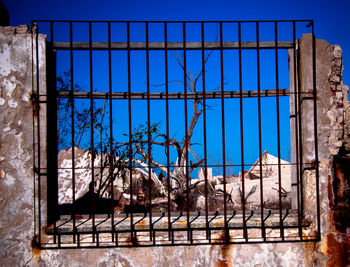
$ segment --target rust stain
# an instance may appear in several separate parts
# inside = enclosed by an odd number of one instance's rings
[[[350,262],[349,257],[350,237],[347,233],[347,230],[350,226],[349,192],[348,185],[350,179],[348,173],[349,159],[346,157],[335,157],[333,162],[334,180],[332,180],[332,177],[328,176],[328,197],[331,210],[328,214],[332,232],[327,233],[318,246],[318,251],[327,257],[325,264],[325,266],[331,267],[336,266],[347,266]]]
[[[311,242],[307,242],[303,243],[304,248],[305,256],[304,260],[306,265],[314,266],[322,264],[322,266],[331,267],[346,267],[348,262],[346,250],[350,247],[350,238],[339,232],[335,231],[336,232],[329,233],[318,243]],[[323,263],[322,259],[319,255],[319,252],[327,257]]]
[[[186,228],[187,226],[187,222],[182,220],[180,220],[179,223],[179,227],[182,228]]]
[[[35,258],[38,259],[40,256],[41,252],[40,245],[38,241],[38,235],[36,235],[32,238],[31,243],[32,253]]]
[[[329,233],[326,237],[326,246],[324,252],[326,253],[324,254],[328,256],[327,265],[325,266],[329,267],[340,266],[338,267],[346,266],[346,262],[344,256],[344,245],[340,240],[339,242],[333,233]]]
[[[232,244],[224,244],[219,246],[220,254],[221,257],[217,260],[219,261],[214,264],[217,267],[229,267],[233,266],[233,263],[231,259],[233,259],[233,251],[234,245]],[[224,229],[222,233],[215,242],[212,243],[222,243],[226,241],[226,237]],[[211,250],[213,247],[218,245],[213,245],[212,247],[211,245]]]
[[[335,163],[335,176],[337,180],[337,192],[336,190],[337,195],[337,199],[341,201],[343,200],[346,193],[348,189],[347,180],[343,171],[346,171],[345,170],[345,166],[341,166],[343,165],[340,163]],[[344,170],[343,169],[344,167]]]
[[[303,243],[305,256],[304,260],[306,264],[306,265],[310,266],[314,266],[316,265],[315,262],[316,261],[315,257],[316,253],[315,254],[316,248],[316,243],[312,242],[305,242]]]
[[[30,95],[30,101],[33,108],[33,116],[36,117],[38,116],[40,108],[39,102],[39,98],[37,94],[35,92],[31,92]]]
[[[233,266],[233,264],[230,259],[232,256],[230,252],[231,249],[233,245],[227,244],[220,246],[220,248],[222,259],[219,259],[216,265],[218,267],[226,267]]]
[[[334,201],[333,190],[332,186],[331,177],[332,176],[328,175],[328,185],[327,183],[328,195],[329,203],[331,210],[334,206]]]
[[[142,222],[138,222],[137,225],[139,229],[146,229],[147,223],[146,221],[140,221]]]
[[[127,243],[128,241],[129,245],[134,246],[138,246],[139,244],[138,239],[137,241],[137,237],[133,237],[130,235],[126,240]]]
[[[219,221],[215,223],[215,227],[220,227],[224,225],[224,221],[222,220],[220,221]]]

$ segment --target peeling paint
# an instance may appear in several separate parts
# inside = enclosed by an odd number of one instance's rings
[[[0,207],[2,214],[0,232],[0,264],[6,266],[28,265],[33,266],[60,266],[64,265],[81,266],[81,262],[88,266],[247,266],[340,266],[345,263],[344,253],[350,246],[348,231],[346,227],[340,229],[337,223],[344,225],[343,218],[349,218],[345,212],[330,210],[335,204],[332,189],[333,178],[332,169],[332,155],[337,155],[343,144],[342,134],[347,121],[345,115],[347,88],[342,84],[341,69],[342,71],[341,50],[340,46],[331,46],[326,42],[318,40],[318,62],[322,62],[322,72],[318,69],[318,97],[323,100],[318,102],[319,119],[320,167],[321,228],[322,237],[320,242],[268,244],[224,245],[202,246],[135,248],[57,250],[40,251],[37,233],[33,231],[34,214],[33,191],[33,138],[32,111],[34,106],[34,116],[45,114],[45,110],[36,110],[37,96],[32,94],[31,33],[25,31],[25,26],[17,30],[10,27],[0,28],[0,86],[1,90],[0,107],[0,122],[1,126],[0,143]],[[315,202],[315,194],[310,194],[310,189],[314,191],[315,172],[307,171],[304,175],[306,204]],[[314,152],[306,146],[314,141],[313,136],[303,140],[306,149],[305,159],[313,158]],[[44,49],[41,49],[40,67],[45,68]],[[311,88],[312,77],[305,77],[305,88]],[[45,219],[46,206],[45,198],[42,197],[42,214]],[[304,232],[304,238],[315,235],[315,231]],[[42,142],[45,142],[45,126],[41,129]],[[39,39],[43,48],[44,39],[41,35]],[[45,155],[41,159],[45,168]],[[309,218],[314,220],[312,209]],[[307,35],[304,41],[310,41]],[[307,52],[301,53],[307,58]],[[45,125],[44,116],[41,123]],[[76,164],[86,164],[81,161]],[[72,193],[67,191],[68,197]],[[42,238],[46,237],[42,231]],[[326,81],[321,83],[321,78]],[[68,160],[67,165],[71,164]]]
[[[9,174],[6,174],[3,181],[4,183],[5,184],[10,187],[11,185],[12,187],[15,183],[15,178]]]
[[[18,102],[12,99],[11,98],[8,102],[8,106],[12,108],[17,108],[18,104]]]

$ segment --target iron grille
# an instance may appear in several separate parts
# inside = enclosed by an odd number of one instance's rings
[[[319,205],[315,203],[318,216],[314,223],[304,219],[303,173],[307,170],[317,170],[317,133],[314,127],[315,149],[315,164],[303,160],[301,106],[303,101],[313,101],[315,109],[315,89],[306,93],[299,89],[299,57],[297,44],[300,33],[313,32],[313,21],[169,21],[39,21],[33,21],[33,29],[47,33],[46,57],[47,63],[47,94],[39,93],[39,78],[34,93],[38,98],[36,112],[47,108],[47,144],[41,141],[40,115],[34,123],[37,138],[35,142],[37,158],[35,163],[36,193],[36,221],[39,244],[46,249],[63,247],[67,248],[240,243],[314,241],[319,239]],[[302,230],[312,228],[316,221],[316,236],[305,236]],[[316,78],[315,59],[312,63],[312,78]],[[45,145],[47,148],[47,163],[43,162]],[[45,233],[39,231],[45,225]]]

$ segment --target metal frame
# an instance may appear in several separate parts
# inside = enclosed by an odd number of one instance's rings
[[[108,247],[170,245],[185,245],[274,242],[307,242],[320,240],[320,208],[319,204],[316,89],[316,65],[314,25],[312,20],[258,21],[142,21],[56,21],[36,20],[31,23],[46,24],[49,28],[47,47],[47,80],[48,86],[47,95],[40,94],[39,73],[37,66],[36,84],[33,84],[33,93],[37,96],[36,111],[40,112],[40,105],[46,105],[48,122],[47,147],[47,172],[41,164],[41,156],[44,145],[40,140],[40,116],[33,122],[36,139],[34,142],[37,159],[34,163],[34,176],[37,182],[36,191],[37,222],[35,231],[38,235],[38,242],[43,249],[60,248],[74,248],[89,247],[93,248]],[[133,212],[132,197],[130,213],[122,215],[111,213],[103,216],[95,214],[95,201],[92,197],[92,214],[86,218],[77,217],[74,204],[76,200],[74,192],[72,215],[68,218],[58,216],[57,158],[56,103],[57,98],[80,99],[89,99],[91,107],[91,146],[94,147],[93,115],[94,99],[109,99],[109,128],[110,148],[112,152],[113,123],[112,100],[124,99],[128,101],[129,143],[132,143],[132,102],[139,100],[147,100],[147,121],[150,122],[150,100],[165,100],[166,106],[167,164],[168,174],[171,166],[169,158],[169,101],[176,99],[184,99],[185,129],[185,137],[188,129],[187,106],[187,99],[203,99],[203,121],[205,196],[205,212],[192,213],[189,209],[189,194],[187,189],[186,206],[182,213],[170,212],[170,180],[167,176],[168,200],[168,212],[158,213],[137,214]],[[225,99],[238,98],[240,102],[241,172],[245,172],[244,137],[243,98],[258,98],[258,121],[260,180],[260,202],[263,203],[262,147],[261,104],[262,97],[274,97],[276,101],[278,160],[278,176],[279,210],[267,210],[260,204],[260,210],[248,212],[243,201],[242,211],[228,211],[224,200],[223,211],[214,213],[208,210],[207,145],[206,103],[207,99],[221,99],[221,107],[224,111]],[[302,139],[301,105],[306,99],[314,102],[314,131],[316,163],[312,168],[316,173],[317,219],[317,233],[315,237],[305,237],[302,232],[303,227],[308,227],[309,223],[303,221],[303,172],[310,167],[303,162]],[[291,211],[282,209],[280,126],[280,107],[279,100],[281,96],[294,97],[295,113],[290,115],[295,119],[295,138],[292,142],[296,149],[297,191],[297,210]],[[201,51],[203,92],[187,92],[187,79],[185,70],[183,92],[169,92],[168,55],[169,50],[182,50],[184,69],[187,65],[186,51],[195,50]],[[296,27],[300,23],[308,23],[312,27],[313,41],[313,90],[312,94],[300,92]],[[89,51],[90,92],[74,92],[74,62],[73,53],[76,49]],[[146,51],[147,92],[139,93],[133,92],[131,74],[131,53],[134,50]],[[122,50],[127,52],[127,92],[112,92],[112,58],[111,54],[113,50]],[[165,92],[156,93],[150,92],[150,60],[149,53],[152,49],[164,51],[165,81]],[[108,90],[104,92],[93,92],[93,54],[94,50],[103,50],[108,52]],[[225,91],[223,50],[238,50],[239,63],[239,91]],[[294,93],[287,89],[281,89],[279,83],[279,63],[278,52],[282,49],[291,49],[294,53]],[[205,50],[218,50],[220,59],[220,92],[206,92]],[[257,58],[257,91],[243,91],[242,50],[255,50]],[[276,87],[269,90],[261,90],[260,53],[263,49],[275,50],[275,71]],[[56,50],[65,50],[69,52],[70,62],[70,91],[56,92]],[[89,42],[73,42],[73,26],[76,22],[88,24]],[[130,23],[139,23],[145,26],[145,42],[130,42]],[[59,23],[69,23],[69,42],[55,42],[54,37],[54,26]],[[98,23],[107,24],[107,42],[92,42],[92,25]],[[149,42],[149,26],[152,22],[163,25],[164,42]],[[225,115],[222,111],[222,158],[224,199],[226,199],[226,184],[225,121]],[[111,24],[126,24],[126,42],[112,42]],[[187,24],[198,23],[201,29],[201,42],[186,42]],[[223,26],[226,22],[236,25],[238,33],[238,42],[225,42],[223,36]],[[219,26],[219,42],[205,42],[205,25],[216,22]],[[182,24],[182,42],[168,42],[168,25],[172,23]],[[274,40],[267,42],[260,41],[259,26],[265,23],[272,23],[274,27]],[[279,41],[278,36],[278,26],[283,23],[291,24],[293,39],[288,41]],[[256,41],[250,42],[242,42],[242,24],[254,24]],[[42,210],[43,178],[47,179],[47,211]],[[72,188],[75,193],[75,152],[72,148]],[[130,191],[132,191],[132,149],[129,144]],[[148,122],[147,134],[149,163],[151,152],[151,130]],[[52,241],[44,241],[40,229],[46,223],[51,226],[46,229],[46,233]],[[277,229],[278,235],[271,238],[266,233],[266,229]],[[259,237],[251,238],[249,232],[252,228],[260,231]],[[215,228],[211,225],[219,216],[224,222]],[[294,223],[288,226],[285,222],[288,216],[295,216]],[[167,225],[166,229],[160,228],[156,224],[166,219]],[[182,217],[186,220],[186,227],[180,227],[177,223]],[[241,231],[241,238],[232,238],[232,231]],[[296,229],[295,234],[290,236],[285,235],[286,229]],[[34,59],[39,67],[38,45],[37,44]],[[148,225],[145,230],[138,227],[138,223],[146,221]],[[91,160],[92,176],[90,181],[94,182],[94,159]],[[91,236],[85,244],[80,238],[84,235]],[[130,228],[125,230],[120,228],[127,220]],[[167,233],[167,237],[157,239],[157,233]],[[101,242],[102,235],[111,235],[106,242]],[[72,127],[71,143],[74,148],[74,127]],[[245,195],[245,179],[242,179],[242,194]],[[272,218],[278,219],[276,224],[266,224]],[[187,188],[189,188],[188,166],[186,166]],[[148,236],[141,242],[138,238],[139,234]],[[48,220],[43,222],[43,213],[47,212]],[[250,224],[258,217],[258,226]],[[195,238],[195,232],[201,232],[201,238]],[[37,35],[33,34],[33,42],[38,43]],[[74,101],[70,101],[72,114],[74,110]],[[74,115],[71,115],[71,125],[74,125]],[[151,190],[151,183],[149,178],[148,189]],[[101,227],[108,221],[109,227]],[[193,225],[201,220],[200,226]],[[119,236],[124,234],[124,242]],[[70,241],[61,240],[67,237]],[[241,223],[236,222],[237,217]],[[150,195],[148,201],[152,201]],[[186,236],[180,233],[186,232]]]

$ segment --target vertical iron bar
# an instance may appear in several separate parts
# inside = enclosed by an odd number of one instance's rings
[[[133,162],[132,149],[132,110],[131,103],[132,105],[131,96],[131,62],[130,35],[130,22],[127,22],[127,51],[128,73],[128,104],[129,126],[129,166],[130,186],[129,184],[130,190],[130,235],[133,239],[134,234],[133,213],[133,193],[132,176],[133,167],[132,169]]]
[[[303,136],[301,127],[302,123],[302,110],[301,89],[301,83],[300,79],[301,75],[300,60],[300,49],[298,49],[296,54],[297,58],[297,72],[298,78],[297,82],[298,86],[298,95],[297,93],[298,101],[298,126],[299,146],[299,177],[300,181],[299,179],[300,205],[300,215],[301,219],[304,215],[304,211],[303,192],[303,149],[302,144],[303,146],[302,137]],[[301,239],[303,238],[301,234]]]
[[[71,73],[70,80],[70,92],[71,92],[69,100],[71,101],[71,131],[72,153],[72,208],[73,230],[73,242],[75,243],[76,220],[75,217],[76,210],[75,203],[75,150],[74,129],[74,108],[75,110],[74,103],[74,99],[73,94],[74,90],[73,61],[73,34],[72,30],[73,30],[72,22],[69,23],[70,31],[70,75]]]
[[[56,52],[53,47],[53,22],[50,22],[50,32],[51,40],[47,43],[47,47],[46,51],[47,55],[47,62],[46,66],[47,78],[47,126],[47,224],[49,225],[53,224],[54,230],[54,244],[57,240],[56,231],[56,221],[58,218],[58,188],[57,157],[58,153],[57,118],[57,102],[56,79]]]
[[[166,145],[167,167],[167,187],[168,199],[167,203],[168,223],[168,232],[169,242],[171,239],[171,223],[170,204],[171,200],[170,193],[171,187],[170,178],[171,180],[170,173],[170,166],[169,137],[169,97],[168,92],[169,94],[168,77],[168,51],[167,30],[167,24],[168,23],[164,22],[164,39],[165,51],[164,49],[165,56],[164,54],[165,60],[165,78],[166,100]]]
[[[209,232],[208,227],[209,229],[208,216],[208,175],[207,170],[208,166],[207,159],[207,143],[206,122],[206,99],[205,92],[206,94],[205,77],[205,65],[206,63],[204,45],[205,45],[204,30],[204,22],[201,22],[201,31],[202,37],[201,35],[202,47],[202,75],[203,97],[203,129],[204,151],[204,167],[205,189],[205,211],[206,233],[206,239],[209,239]]]
[[[316,189],[317,221],[317,240],[320,240],[321,236],[320,210],[319,181],[319,168],[318,147],[318,143],[317,122],[317,90],[316,69],[316,38],[314,32],[314,21],[311,21],[312,25],[312,49],[313,63],[312,61],[313,67],[313,93],[314,115],[314,128],[315,152],[316,184]]]
[[[55,123],[55,131],[54,135],[56,139],[55,142],[55,158],[56,162],[52,164],[55,164],[55,176],[54,178],[56,182],[55,187],[55,198],[56,196],[55,203],[55,210],[54,231],[54,243],[56,243],[56,235],[57,227],[56,220],[58,217],[58,168],[58,161],[57,163],[58,149],[57,122],[57,100],[56,79],[56,67],[57,56],[56,52],[51,51],[54,53],[53,57],[53,63],[52,61],[53,67],[52,74],[54,75],[53,80],[54,89],[55,95],[55,100],[54,98],[55,104],[55,109],[56,119],[54,123]],[[52,51],[53,49],[54,37],[54,33],[53,22],[50,22],[51,41],[52,45]]]
[[[112,104],[113,106],[112,99],[112,67],[111,46],[111,22],[108,22],[108,69],[109,79],[108,77],[109,83],[109,126],[110,130],[109,133],[110,155],[110,163],[109,176],[111,180],[111,206],[112,204],[111,210],[112,214],[111,219],[112,241],[113,243],[114,241],[114,176],[114,160],[113,139],[113,122],[112,111],[113,113]]]
[[[294,20],[293,22],[293,41],[294,45],[293,47],[294,75],[294,111],[295,133],[295,153],[296,175],[297,197],[297,206],[298,212],[297,210],[298,222],[298,233],[300,238],[302,238],[301,218],[300,209],[300,195],[299,178],[300,180],[299,174],[300,176],[299,169],[299,149],[298,122],[298,118],[297,116],[299,112],[298,107],[299,109],[297,95],[299,91],[297,87],[297,67],[296,52],[297,54],[296,47],[296,24]]]
[[[239,78],[240,100],[240,123],[241,145],[241,163],[242,185],[242,194],[241,199],[242,205],[242,213],[243,235],[243,239],[244,237],[246,241],[248,241],[248,237],[247,232],[245,216],[245,196],[244,165],[244,141],[243,120],[243,94],[242,73],[242,50],[241,29],[241,22],[238,22],[238,28],[239,50]]]
[[[90,74],[89,72],[90,80],[90,114],[91,124],[90,131],[91,159],[91,171],[92,187],[91,189],[89,185],[89,190],[92,190],[91,194],[92,198],[90,217],[92,214],[92,220],[93,238],[93,242],[95,242],[95,191],[94,193],[95,187],[94,162],[95,158],[94,139],[94,113],[93,90],[93,66],[92,45],[92,24],[93,23],[89,22],[89,62]]]
[[[222,122],[222,146],[223,168],[223,179],[224,185],[223,183],[224,199],[224,223],[225,237],[225,241],[228,242],[229,240],[229,235],[227,221],[227,215],[226,194],[226,163],[225,136],[225,107],[224,102],[225,104],[224,95],[224,64],[223,59],[224,61],[223,50],[223,30],[222,23],[221,20],[219,25],[220,27],[220,65],[221,79],[220,83],[221,89],[221,94]]]
[[[40,82],[39,77],[40,79],[39,70],[40,72],[39,65],[39,48],[38,27],[36,24],[36,30],[35,34],[36,42],[36,98],[36,104],[35,102],[36,107],[37,117],[37,131],[38,141],[37,139],[38,145],[38,168],[37,166],[38,174],[37,172],[38,178],[38,231],[38,241],[41,247],[41,157],[40,126]]]
[[[81,234],[77,233],[77,247],[80,248],[80,235]]]
[[[151,192],[152,190],[151,177],[152,171],[151,166],[152,168],[151,151],[151,131],[150,127],[151,122],[150,113],[150,82],[149,51],[149,33],[148,22],[145,23],[146,29],[146,60],[147,82],[147,124],[148,146],[148,160],[147,158],[148,164],[148,181],[149,203],[149,222],[150,236],[150,240],[152,240],[152,225],[153,227],[152,220],[152,196]]]
[[[302,125],[302,106],[301,93],[302,95],[301,88],[301,83],[300,79],[301,75],[300,60],[300,51],[298,48],[297,55],[297,60],[298,70],[297,68],[298,74],[298,108],[299,106],[298,113],[298,122],[299,128],[298,126],[299,140],[299,154],[300,162],[299,171],[300,179],[299,183],[300,187],[300,209],[301,217],[303,217],[304,208],[303,193],[303,146],[302,137],[303,137],[301,125]]]
[[[187,110],[188,110],[187,103],[187,72],[186,51],[186,24],[187,23],[183,22],[183,54],[184,60],[183,64],[184,76],[184,101],[185,123],[185,138],[184,142],[185,148],[185,162],[186,182],[186,206],[187,228],[187,239],[190,239],[189,226],[190,217],[189,212],[189,191],[190,185],[189,185],[188,164],[188,151],[189,143],[188,128],[187,130],[188,125]]]
[[[264,218],[264,206],[263,187],[263,183],[262,162],[262,135],[261,114],[261,93],[260,72],[260,43],[259,38],[260,40],[259,31],[259,22],[256,22],[256,31],[257,53],[257,76],[258,98],[258,116],[259,138],[259,165],[260,187],[260,196],[261,226],[262,237],[266,242],[266,236]]]
[[[280,141],[280,120],[279,99],[279,79],[278,58],[278,27],[277,22],[274,23],[275,33],[275,60],[276,88],[276,99],[277,131],[277,135],[278,157],[278,173],[279,195],[279,214],[280,228],[280,232],[282,239],[283,241],[284,239],[284,232],[282,216],[282,198],[281,193],[282,189],[281,180],[281,153],[280,148],[281,150]]]
[[[33,198],[34,219],[33,226],[33,231],[35,236],[37,232],[36,229],[37,231],[36,225],[37,227],[37,218],[36,214],[37,210],[36,203],[36,177],[37,175],[35,169],[36,171],[36,152],[37,154],[35,138],[36,137],[35,130],[36,123],[35,116],[36,118],[35,110],[37,107],[37,105],[33,105],[32,108],[32,123],[33,127],[32,131],[33,151],[33,178],[34,176],[33,183],[33,193],[34,191]],[[34,32],[35,23],[31,22],[31,53],[32,59],[31,57],[32,63],[32,67],[31,65],[32,71],[32,89],[31,91],[32,95],[35,95],[35,91],[34,72]]]

